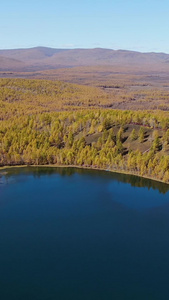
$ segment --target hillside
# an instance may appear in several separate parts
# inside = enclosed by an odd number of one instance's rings
[[[90,66],[137,66],[149,68],[156,66],[157,69],[163,68],[168,69],[169,67],[169,54],[161,53],[142,53],[133,51],[121,50],[115,50],[98,48],[94,49],[57,49],[42,47],[37,47],[33,48],[27,49],[3,50],[0,50],[0,59],[2,57],[10,59],[8,62],[6,59],[6,66],[0,63],[0,71],[10,70],[13,71],[17,70],[22,71],[33,71],[49,69],[63,68],[67,67]],[[12,59],[16,60],[16,64],[14,65],[10,63],[11,58]]]
[[[103,108],[111,105],[111,101],[105,92],[98,88],[66,83],[59,81],[39,80],[17,79],[0,79],[0,120],[7,120],[13,117],[18,117],[22,115],[30,115],[39,113],[50,112],[75,110],[81,110],[87,108]]]
[[[42,112],[76,109],[93,108],[100,108],[119,109],[144,110],[146,109],[168,111],[169,109],[169,87],[168,82],[163,80],[161,86],[155,77],[147,79],[145,76],[136,76],[119,74],[115,76],[112,74],[106,76],[110,78],[107,80],[101,71],[97,73],[95,68],[95,76],[93,79],[94,69],[90,74],[89,70],[86,70],[86,74],[81,73],[81,69],[76,69],[77,73],[69,73],[66,68],[66,73],[60,71],[56,73],[47,72],[42,74],[38,73],[38,76],[43,78],[50,77],[59,79],[60,78],[64,79],[64,82],[53,80],[9,78],[0,79],[0,103],[2,100],[1,113],[2,114],[5,107],[9,107],[8,111],[4,114],[12,114],[13,108],[16,114],[20,110],[24,110],[24,105],[28,106],[30,111],[36,109]],[[76,85],[65,81],[75,81]],[[84,84],[87,80],[90,84]],[[13,76],[10,72],[8,76]],[[76,84],[81,82],[82,84]]]
[[[0,56],[0,70],[6,71],[10,71],[13,70],[18,71],[22,69],[24,69],[25,65],[26,64],[18,59],[10,58],[9,58],[5,56]]]
[[[43,165],[47,164],[64,165],[70,165],[124,172],[130,173],[163,181],[169,184],[169,113],[161,111],[140,111],[105,109],[107,107],[112,108],[113,100],[105,91],[95,87],[83,86],[58,81],[40,80],[12,79],[0,79],[0,166],[10,165]]]
[[[103,98],[107,101],[100,102],[100,107],[110,107],[116,109],[152,109],[169,110],[169,55],[164,53],[142,53],[131,51],[103,49],[56,49],[41,47],[28,49],[0,50],[0,78],[17,78],[40,79],[56,81],[57,80],[80,85],[84,85],[99,88],[99,93],[104,94]]]

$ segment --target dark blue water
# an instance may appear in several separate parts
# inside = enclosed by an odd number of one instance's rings
[[[5,300],[111,300],[131,299],[144,300],[169,299],[169,186],[164,184],[131,176],[113,174],[108,172],[68,169],[36,168],[8,170],[0,179],[0,299]]]

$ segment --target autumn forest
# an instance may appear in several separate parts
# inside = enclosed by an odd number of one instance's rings
[[[0,118],[0,166],[29,165],[44,165],[73,166],[85,167],[99,169],[128,173],[151,178],[169,183],[169,116],[168,112],[157,110],[143,110],[139,111],[129,110],[116,110],[109,107],[111,99],[104,91],[96,87],[85,86],[57,81],[43,80],[13,79],[0,79],[0,105],[1,109]]]

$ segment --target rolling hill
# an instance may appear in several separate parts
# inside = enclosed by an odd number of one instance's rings
[[[4,50],[0,50],[0,71],[35,71],[51,69],[85,66],[138,66],[143,67],[149,69],[152,67],[156,66],[157,69],[163,68],[168,69],[169,67],[169,54],[161,53],[144,53],[132,51],[122,50],[115,50],[98,48],[92,49],[56,49],[44,47],[34,47],[36,48],[24,49]]]

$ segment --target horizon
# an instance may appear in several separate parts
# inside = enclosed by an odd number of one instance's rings
[[[70,1],[66,0],[59,2],[52,0],[45,0],[24,2],[20,0],[7,0],[1,4],[1,17],[0,22],[1,30],[0,49],[4,50],[13,49],[33,48],[37,45],[58,49],[86,49],[100,48],[116,50],[123,50],[134,51],[144,53],[152,52],[159,53],[169,53],[169,42],[166,38],[168,34],[169,20],[168,16],[169,6],[169,2],[165,0],[161,2],[157,0],[145,0],[141,1],[123,0],[105,0],[104,2],[100,0],[96,0],[81,2],[74,0]]]
[[[142,51],[126,49],[117,49],[102,47],[96,47],[90,48],[86,47],[81,48],[77,47],[73,48],[61,48],[57,47],[43,46],[35,46],[31,47],[27,47],[11,48],[0,48],[0,51],[23,50],[35,49],[42,48],[50,49],[67,50],[94,50],[99,49],[106,50],[119,51],[123,51],[139,53],[146,54],[151,53],[160,54],[168,54],[169,56],[169,52],[157,51]]]

